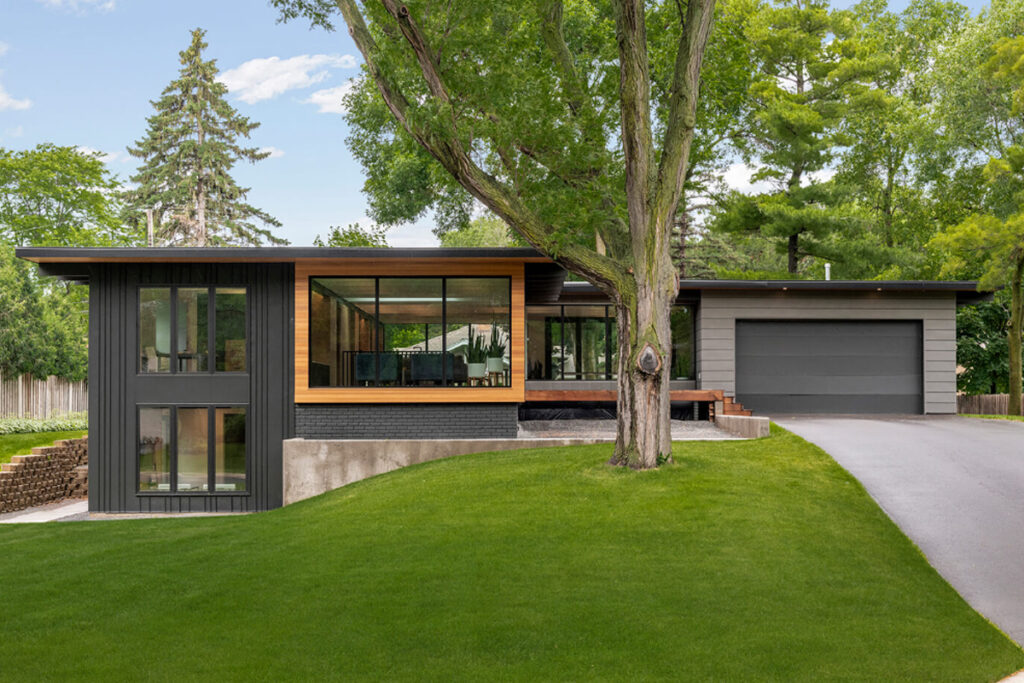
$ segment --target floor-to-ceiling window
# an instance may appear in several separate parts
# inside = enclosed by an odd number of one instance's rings
[[[616,378],[618,353],[617,326],[613,307],[589,305],[562,305],[558,306],[530,306],[527,310],[527,358],[528,380],[611,380]],[[674,306],[671,313],[672,351],[671,380],[693,380],[693,312],[690,306]]]

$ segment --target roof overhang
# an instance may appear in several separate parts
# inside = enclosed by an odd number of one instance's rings
[[[514,261],[526,264],[527,303],[568,303],[607,302],[607,296],[587,282],[565,282],[566,272],[548,257],[531,248],[375,248],[361,247],[339,248],[302,247],[220,247],[210,248],[188,247],[20,247],[15,250],[18,257],[37,263],[43,274],[67,280],[88,281],[92,265],[129,263],[259,263],[313,262],[354,260],[387,262],[407,259],[436,260],[441,262],[480,261]],[[955,294],[958,306],[992,299],[992,293],[979,292],[975,281],[773,280],[689,280],[680,280],[679,303],[697,302],[703,292],[721,291],[776,292],[890,292],[931,294],[944,293]]]

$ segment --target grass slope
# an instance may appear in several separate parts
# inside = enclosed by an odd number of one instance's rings
[[[21,454],[30,454],[32,447],[52,445],[57,440],[80,438],[86,435],[86,431],[60,431],[58,432],[46,432],[19,434],[0,435],[0,464],[10,462],[11,456]]]
[[[724,679],[994,680],[1024,666],[1024,653],[962,601],[847,473],[817,448],[774,427],[772,437],[756,441],[676,444],[676,465],[645,473],[608,469],[609,445],[472,455],[434,462],[379,477],[273,512],[243,517],[24,525],[0,527],[0,575],[4,576],[0,629],[3,634],[0,678],[427,679]]]
[[[1024,416],[1010,415],[993,415],[971,414],[961,414],[962,417],[1003,420],[1018,421],[1024,421]]]

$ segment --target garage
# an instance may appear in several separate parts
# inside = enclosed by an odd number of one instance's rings
[[[745,407],[761,414],[810,413],[874,413],[919,414],[923,412],[923,358],[922,325],[919,321],[762,321],[737,320],[735,329],[736,395]]]

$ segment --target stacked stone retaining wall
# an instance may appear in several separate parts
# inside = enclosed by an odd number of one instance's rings
[[[58,502],[67,498],[87,497],[88,438],[58,441],[52,446],[32,448],[32,455],[14,455],[11,462],[0,465],[0,513],[19,511],[26,508]]]

